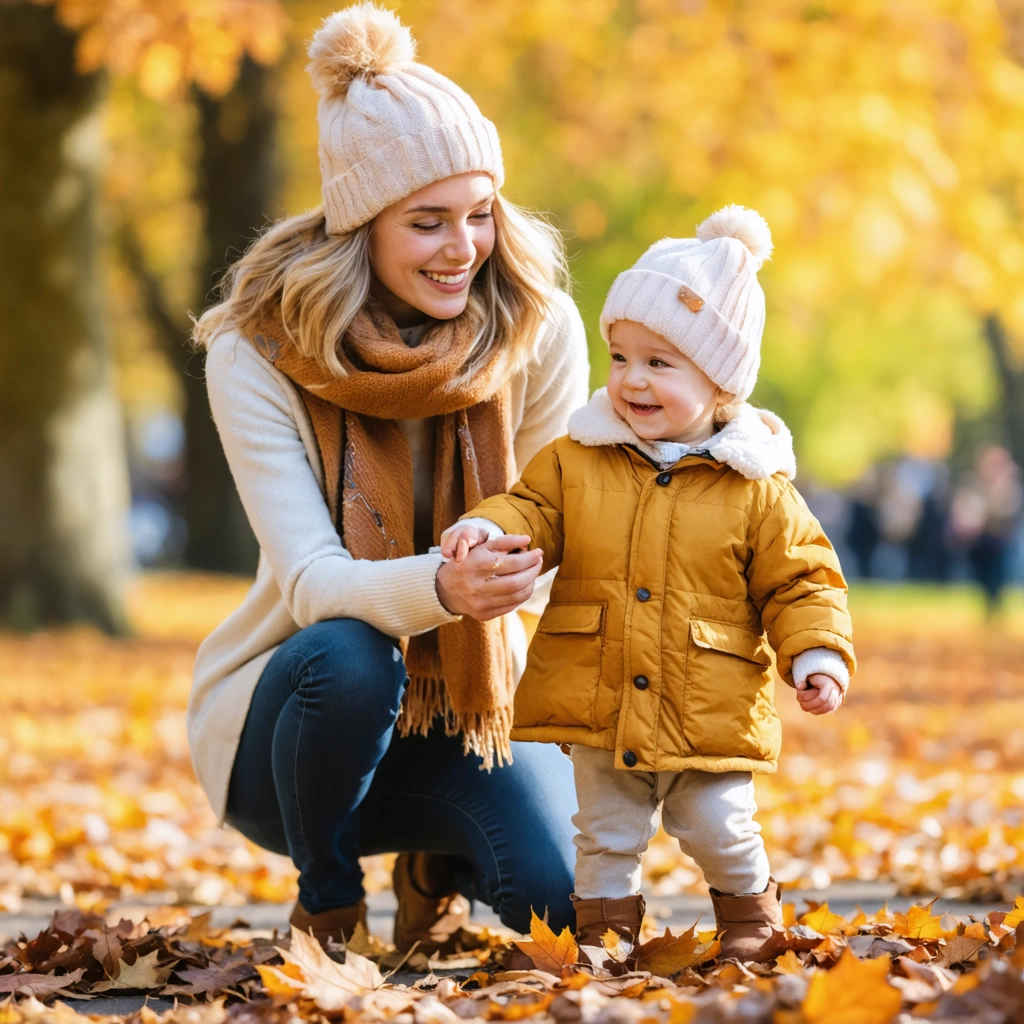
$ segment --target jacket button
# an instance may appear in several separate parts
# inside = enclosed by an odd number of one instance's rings
[[[630,768],[634,767],[637,763],[638,759],[635,753],[630,750],[625,750],[622,756],[623,763]]]
[[[672,478],[671,474],[667,472],[662,472],[656,478],[656,483],[662,486],[668,486],[671,482]]]
[[[647,677],[643,675],[637,675],[633,681],[634,686],[639,690],[646,690],[649,685],[649,681]]]
[[[637,597],[641,602],[645,602],[650,599],[651,595],[650,591],[644,587],[640,587],[636,592]]]

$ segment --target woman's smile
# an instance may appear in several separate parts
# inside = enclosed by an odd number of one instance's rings
[[[429,270],[421,270],[420,273],[435,287],[446,294],[456,294],[463,290],[468,284],[470,279],[470,272],[474,268],[470,267],[455,271],[442,272]]]

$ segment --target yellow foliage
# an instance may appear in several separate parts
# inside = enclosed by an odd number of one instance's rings
[[[887,957],[860,961],[847,949],[831,971],[817,971],[811,979],[802,1007],[806,1024],[887,1024],[899,1012],[902,1000],[900,992],[889,983],[888,976],[891,960]]]
[[[246,53],[259,63],[269,64],[279,59],[284,43],[286,20],[278,0],[66,0],[36,0],[54,3],[61,22],[78,32],[77,57],[79,69],[85,73],[105,68],[117,73],[137,76],[142,91],[151,98],[165,100],[180,92],[183,87],[194,83],[215,97],[226,92],[234,82],[241,59]]]

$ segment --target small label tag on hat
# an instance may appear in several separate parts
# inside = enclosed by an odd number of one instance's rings
[[[699,312],[705,304],[705,300],[702,298],[688,286],[684,284],[679,290],[678,297],[687,307],[691,311],[695,313]]]

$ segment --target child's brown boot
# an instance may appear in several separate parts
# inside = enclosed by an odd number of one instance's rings
[[[603,898],[583,899],[573,898],[577,921],[576,941],[580,949],[580,962],[603,968],[614,973],[622,973],[632,968],[635,959],[633,952],[638,943],[640,929],[646,906],[641,894],[614,899]],[[613,960],[604,955],[606,947],[602,937],[610,930],[619,936],[620,960]]]
[[[745,962],[764,962],[779,956],[787,949],[781,906],[781,888],[771,878],[767,887],[761,894],[729,895],[710,889],[721,947],[720,958],[730,958]]]

